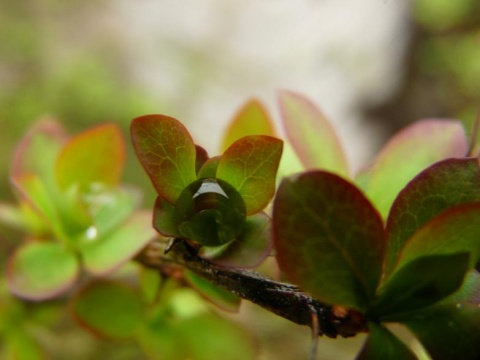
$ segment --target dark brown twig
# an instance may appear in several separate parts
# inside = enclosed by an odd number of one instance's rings
[[[147,249],[136,259],[146,266],[155,268],[161,271],[163,267],[175,264],[186,268],[216,285],[236,295],[241,298],[252,302],[282,317],[300,325],[308,326],[319,335],[335,338],[339,336],[344,337],[352,337],[358,333],[367,331],[367,326],[364,316],[357,311],[338,306],[327,305],[322,303],[303,292],[296,286],[275,281],[261,274],[250,270],[224,268],[206,261],[197,255],[197,249],[191,246],[188,242],[179,239],[170,250],[168,255],[164,255],[162,250],[154,246]]]

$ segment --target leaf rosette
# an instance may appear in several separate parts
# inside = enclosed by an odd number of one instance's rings
[[[193,242],[200,247],[200,255],[214,262],[233,267],[255,267],[269,254],[271,247],[270,234],[266,229],[269,225],[269,219],[262,210],[270,203],[275,191],[275,180],[282,152],[283,144],[281,140],[265,135],[253,135],[242,137],[231,144],[222,155],[209,158],[205,150],[194,143],[191,136],[183,125],[176,119],[161,115],[146,115],[133,120],[131,126],[132,139],[137,156],[151,180],[158,194],[154,209],[153,226],[163,236],[185,239]]]

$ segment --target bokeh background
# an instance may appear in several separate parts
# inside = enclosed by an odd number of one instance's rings
[[[276,95],[279,89],[293,90],[305,94],[320,106],[334,124],[345,147],[352,169],[358,169],[370,160],[389,135],[410,122],[427,117],[459,118],[470,130],[480,106],[480,2],[476,0],[261,0],[201,0],[162,1],[158,0],[72,0],[67,2],[55,0],[1,0],[0,5],[0,201],[10,201],[14,199],[9,187],[8,172],[15,145],[32,123],[44,116],[57,116],[73,134],[95,123],[113,121],[119,124],[128,139],[128,126],[133,117],[149,113],[161,113],[176,117],[187,125],[196,140],[212,154],[217,151],[222,132],[233,115],[248,98],[256,97],[265,103],[277,122]],[[245,304],[243,313],[236,317],[260,342],[260,358],[296,359],[308,353],[309,339],[308,329],[297,327]],[[321,341],[319,358],[349,359],[362,339]],[[145,206],[152,206],[153,192],[130,147],[124,181],[140,186],[145,192]],[[69,339],[71,349],[89,347],[110,353],[111,344],[101,343],[87,335],[72,329],[72,339],[66,330],[64,340],[46,339],[62,350]],[[7,256],[23,236],[0,226],[0,265],[3,269]],[[53,358],[88,358],[92,353],[78,350],[62,355],[60,350]],[[134,351],[124,358],[138,358]]]

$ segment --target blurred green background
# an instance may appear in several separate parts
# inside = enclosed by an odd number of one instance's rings
[[[335,31],[314,31],[316,24],[304,25],[302,19],[313,21],[309,9],[335,17],[339,27],[346,26],[345,16],[353,2],[347,0],[336,10],[332,6],[322,10],[320,2],[302,0],[292,22],[283,31],[304,26],[304,32],[284,43],[265,28],[276,12],[290,10],[285,2],[262,4],[256,13],[255,3],[235,1],[230,5],[212,0],[202,8],[194,1],[182,1],[176,5],[142,2],[143,13],[138,10],[138,2],[97,0],[63,2],[54,0],[28,1],[1,0],[0,5],[0,201],[14,201],[8,178],[10,160],[16,144],[34,121],[48,115],[58,118],[72,134],[99,122],[114,121],[120,125],[127,139],[129,124],[133,117],[148,113],[163,113],[177,117],[193,128],[194,136],[211,151],[228,119],[242,102],[251,96],[260,94],[270,104],[276,88],[288,87],[319,99],[325,90],[314,91],[323,78],[320,73],[304,71],[323,50],[321,38],[337,36]],[[378,62],[394,58],[399,67],[381,82],[392,83],[388,95],[373,100],[356,102],[354,109],[360,122],[356,126],[377,128],[377,139],[352,139],[356,147],[369,142],[380,145],[386,137],[406,124],[422,117],[441,117],[460,118],[470,129],[477,114],[480,104],[480,2],[476,0],[413,0],[406,9],[392,9],[393,1],[374,2],[376,16],[397,11],[401,25],[392,31],[388,47],[373,55]],[[233,318],[243,323],[259,342],[260,358],[296,359],[309,353],[309,330],[290,324],[249,304],[244,304],[242,314]],[[102,357],[112,359],[138,359],[139,349],[131,344],[114,344],[97,340],[64,320],[53,328],[63,334],[57,338],[53,332],[37,334],[56,359],[82,359]],[[129,147],[124,181],[141,187],[145,193],[145,206],[150,207],[155,199],[152,188]],[[348,359],[352,357],[351,349],[357,349],[362,339],[329,341],[321,339],[319,358]],[[0,226],[0,265],[3,270],[8,255],[22,239],[22,235]],[[24,305],[17,305],[35,316],[50,318],[58,304],[54,303],[40,310]],[[258,53],[245,45],[257,37],[272,50]],[[353,72],[362,72],[362,58],[353,58],[348,65]],[[246,21],[241,36],[232,31],[232,23]],[[363,39],[357,36],[347,40],[361,48]],[[358,1],[367,9],[372,1]],[[251,13],[258,17],[248,26]],[[149,5],[158,12],[148,15]],[[148,25],[142,31],[142,15]],[[268,74],[261,71],[270,67],[275,70]],[[72,350],[68,355],[61,354],[66,347]],[[124,20],[138,18],[134,24]],[[148,33],[151,28],[160,29],[154,33]],[[242,53],[244,58],[236,58],[236,53]],[[336,46],[343,49],[348,42]],[[314,65],[322,68],[322,60]],[[307,59],[303,54],[314,54]],[[292,80],[297,72],[302,75]],[[319,41],[310,41],[308,35]],[[312,48],[305,52],[302,46]]]

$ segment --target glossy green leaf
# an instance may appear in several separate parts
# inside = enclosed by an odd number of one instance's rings
[[[443,212],[428,222],[419,229],[413,235],[406,243],[401,251],[396,267],[399,267],[412,260],[418,257],[429,255],[444,254],[451,254],[457,252],[470,252],[470,267],[473,268],[480,258],[480,202],[460,205],[454,207]]]
[[[133,336],[143,320],[143,305],[140,299],[134,290],[122,284],[113,282],[102,281],[93,283],[78,293],[72,301],[71,308],[74,318],[83,326],[97,335],[109,338],[125,339]]]
[[[369,323],[369,335],[360,353],[356,358],[358,360],[414,360],[417,358],[407,346],[384,326],[374,323]]]
[[[215,178],[216,176],[218,166],[220,162],[221,156],[216,156],[207,160],[198,171],[198,177],[199,179],[206,178]]]
[[[460,288],[463,282],[469,266],[469,253],[455,253],[455,254],[423,256],[415,259],[405,265],[393,274],[384,286],[380,290],[378,297],[374,303],[370,313],[370,317],[392,320],[396,320],[395,315],[405,313],[427,307],[445,298]]]
[[[156,200],[154,208],[153,223],[153,227],[162,235],[166,237],[182,237],[178,229],[177,223],[174,215],[175,211],[175,207],[162,198],[163,197],[158,196]]]
[[[250,268],[257,267],[270,253],[272,249],[271,234],[271,219],[264,213],[262,212],[247,218],[244,228],[235,241],[227,244],[222,247],[212,248],[202,248],[200,253],[202,257],[207,259],[212,262],[225,267],[240,268]]]
[[[91,273],[97,275],[105,275],[117,269],[126,262],[131,259],[149,242],[155,238],[156,234],[151,225],[151,214],[148,212],[138,212],[114,231],[103,237],[93,237],[83,244],[80,250],[85,268]]]
[[[282,154],[283,143],[281,140],[267,136],[248,136],[236,141],[224,152],[217,169],[217,178],[225,181],[232,185],[242,196],[245,202],[247,210],[247,215],[251,215],[260,211],[266,207],[274,195],[275,189],[276,174]]]
[[[50,242],[32,242],[18,248],[11,258],[8,265],[7,278],[8,284],[11,292],[18,296],[28,299],[35,300],[42,300],[54,297],[67,290],[74,282],[77,278],[79,273],[79,266],[75,254],[64,249],[58,244]]]
[[[226,182],[218,179],[207,178],[197,180],[185,188],[179,197],[175,205],[174,216],[175,223],[182,237],[193,240],[205,246],[217,246],[225,244],[235,239],[243,230],[246,216],[246,211],[245,204],[241,196],[236,189]]]
[[[409,238],[421,227],[430,220],[444,211],[457,205],[480,201],[480,170],[477,159],[447,159],[433,165],[423,171],[417,176],[401,191],[393,204],[386,224],[387,234],[386,273],[391,272],[401,249]]]
[[[471,360],[478,360],[480,356],[480,309],[479,304],[447,304],[430,308],[410,315],[401,321],[416,335],[433,359],[438,360],[450,360],[454,359]]]
[[[303,96],[292,92],[283,91],[279,95],[279,103],[283,124],[288,138],[306,169],[320,169],[332,172],[345,177],[349,176],[348,165],[345,154],[338,138],[332,126],[324,115],[310,100]]]
[[[185,187],[196,180],[196,148],[190,135],[184,126],[177,120],[173,118],[161,115],[147,115],[134,119],[131,124],[131,134],[134,147],[139,160],[149,176],[158,194],[173,205]]]
[[[83,192],[88,191],[93,184],[99,183],[111,186],[118,184],[123,170],[125,158],[125,147],[123,138],[120,129],[114,124],[104,124],[106,125],[97,126],[77,135],[68,142],[61,152],[56,165],[56,174],[60,188],[65,189],[73,184],[77,184]]]
[[[273,126],[272,121],[263,105],[256,99],[251,99],[245,104],[243,106],[235,116],[226,130],[222,142],[221,150],[224,151],[233,143],[237,140],[245,136],[254,135],[264,135],[275,136],[275,132]]]
[[[284,179],[279,188],[274,202],[273,215],[273,227],[274,243],[280,268],[286,275],[288,279],[310,293],[321,301],[328,303],[342,305],[363,310],[373,297],[381,274],[385,243],[384,238],[383,225],[379,215],[362,193],[353,185],[337,175],[322,171],[313,171]]]
[[[188,270],[184,270],[184,274],[189,283],[205,298],[210,301],[217,306],[224,310],[231,312],[238,312],[240,305],[241,299],[229,292],[214,285],[209,281],[199,276]]]
[[[441,303],[445,304],[450,303],[467,303],[476,305],[480,304],[480,273],[475,270],[471,270],[467,273],[462,285],[460,289],[442,301]]]
[[[36,174],[46,185],[50,189],[55,186],[55,165],[59,152],[69,137],[59,123],[50,118],[44,118],[36,123],[21,141],[17,148],[13,157],[11,172],[12,177],[18,177],[27,174]]]
[[[380,212],[383,218],[386,218],[393,202],[400,190],[416,175],[421,171],[436,162],[450,157],[463,157],[467,154],[468,145],[464,130],[459,121],[423,120],[408,127],[394,136],[382,149],[371,168],[371,172],[366,191],[368,197],[374,204]]]

